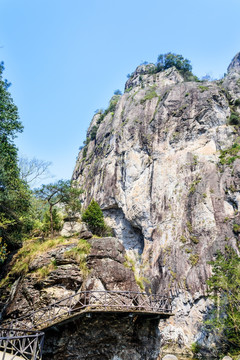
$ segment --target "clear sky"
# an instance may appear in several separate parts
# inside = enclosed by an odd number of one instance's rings
[[[54,180],[71,178],[78,150],[85,138],[87,129],[95,110],[99,108],[106,108],[109,100],[117,88],[123,91],[127,74],[132,72],[142,61],[155,62],[158,55],[170,52],[181,54],[190,60],[195,74],[201,77],[207,73],[216,78],[220,78],[225,72],[233,56],[240,51],[240,28],[239,24],[240,0],[123,0],[119,1],[109,0],[0,0],[0,60],[5,62],[5,77],[12,83],[11,92],[15,103],[18,107],[24,130],[17,140],[20,155],[53,162],[50,170],[55,176]]]

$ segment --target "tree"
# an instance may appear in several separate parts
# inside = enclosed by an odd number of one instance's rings
[[[3,79],[4,64],[0,62],[0,235],[7,244],[14,248],[17,244],[19,235],[21,231],[22,225],[21,217],[28,211],[29,205],[29,199],[30,195],[29,190],[25,183],[20,178],[17,157],[17,149],[14,143],[14,139],[17,133],[22,132],[23,127],[19,119],[18,110],[12,99],[8,89],[10,85],[7,80]]]
[[[105,225],[103,213],[98,203],[93,199],[89,205],[86,209],[82,214],[82,220],[88,224],[89,228],[94,234],[102,236],[101,235],[103,234],[105,227]]]
[[[49,167],[52,163],[47,161],[36,159],[37,158],[30,159],[30,160],[25,157],[21,157],[18,162],[19,169],[20,173],[20,178],[25,182],[30,185],[30,184],[33,185],[34,184],[36,180],[42,180],[47,178],[50,176],[48,171]]]
[[[49,208],[50,230],[52,238],[54,234],[54,216],[53,212],[54,208],[57,204],[65,205],[73,209],[75,212],[80,209],[81,204],[79,200],[79,196],[82,192],[82,190],[70,185],[73,185],[70,180],[60,180],[55,183],[47,184],[48,185],[43,184],[40,188],[35,190],[36,196],[43,200],[48,204]]]
[[[114,95],[122,95],[122,92],[118,89],[114,91]]]
[[[192,67],[189,60],[184,58],[182,55],[176,54],[169,52],[169,53],[162,55],[164,54],[159,55],[157,61],[157,66],[159,69],[160,70],[165,70],[169,68],[174,66],[179,70],[185,72],[190,72],[192,71]]]
[[[210,297],[214,300],[214,307],[212,311],[210,319],[206,322],[210,329],[217,333],[225,347],[226,351],[230,351],[234,352],[240,350],[240,258],[231,247],[227,247],[224,254],[220,252],[217,255],[216,260],[210,263],[213,267],[212,271],[213,275],[208,279],[209,293]]]

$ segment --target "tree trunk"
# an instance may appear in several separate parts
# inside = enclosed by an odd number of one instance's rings
[[[53,207],[50,203],[49,213],[50,211],[50,224],[51,238],[55,237],[54,236],[53,229],[53,215],[52,211]]]

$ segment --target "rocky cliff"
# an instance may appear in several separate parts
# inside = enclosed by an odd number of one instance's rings
[[[158,293],[173,293],[175,300],[175,316],[162,330],[163,344],[171,344],[180,348],[186,348],[196,341],[205,348],[213,348],[213,338],[203,331],[202,322],[209,305],[206,295],[206,281],[211,273],[211,266],[207,263],[213,259],[218,249],[223,250],[226,244],[231,245],[238,252],[239,231],[233,231],[233,224],[240,224],[239,210],[240,160],[238,155],[240,99],[240,52],[235,57],[229,66],[227,75],[220,81],[185,81],[181,74],[174,68],[153,74],[151,64],[139,66],[126,83],[125,92],[122,96],[116,95],[112,98],[108,109],[103,113],[96,114],[93,118],[88,131],[86,144],[79,154],[72,178],[84,189],[83,199],[85,207],[93,197],[98,201],[108,222],[114,230],[116,237],[121,240],[125,248],[140,261],[148,264],[146,274],[150,280],[151,291]]]
[[[115,238],[92,238],[87,241],[73,237],[71,238],[59,238],[42,241],[38,239],[26,242],[23,247],[13,258],[9,268],[8,275],[2,282],[1,297],[3,301],[3,292],[7,297],[6,310],[2,312],[4,319],[12,319],[31,314],[33,310],[37,310],[61,300],[61,310],[63,310],[67,302],[66,298],[83,292],[95,290],[95,296],[100,296],[99,291],[115,291],[140,292],[132,270],[126,266],[125,250],[122,244]],[[119,359],[126,360],[130,358],[134,360],[146,359],[153,360],[157,359],[160,347],[160,335],[158,327],[159,317],[154,314],[135,313],[112,311],[92,312],[87,310],[72,318],[66,318],[62,321],[54,322],[48,321],[44,323],[45,341],[43,352],[43,359],[113,359]],[[17,327],[22,328],[31,324],[32,315],[26,320],[18,320]],[[118,301],[129,302],[133,294],[129,293],[127,298],[118,293]],[[49,313],[45,311],[41,315],[41,320]],[[5,285],[11,285],[10,295],[8,289]]]

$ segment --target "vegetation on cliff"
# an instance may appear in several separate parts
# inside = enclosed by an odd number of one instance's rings
[[[110,227],[105,223],[103,213],[98,203],[93,199],[89,205],[86,209],[82,214],[82,220],[88,224],[89,228],[95,235],[104,236],[112,236],[112,231]]]
[[[226,246],[225,253],[218,252],[216,260],[211,262],[213,275],[209,279],[207,282],[209,287],[209,292],[214,302],[214,307],[210,315],[211,317],[206,323],[215,334],[221,339],[226,351],[230,351],[232,353],[239,353],[240,349],[240,258],[232,248]]]

